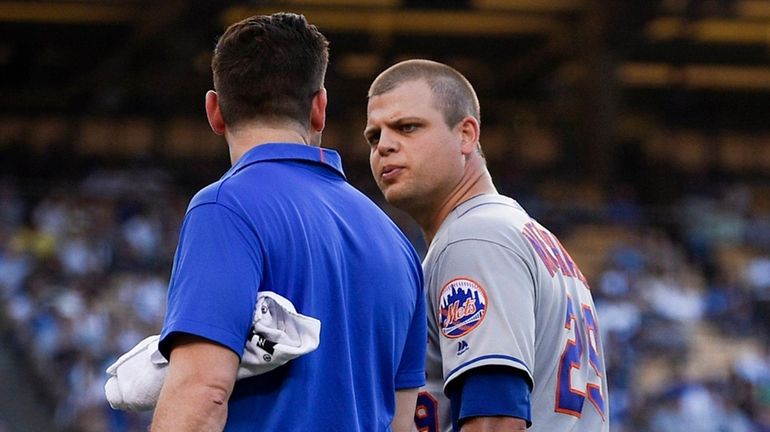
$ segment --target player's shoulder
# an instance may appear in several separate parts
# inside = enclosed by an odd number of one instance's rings
[[[449,216],[446,223],[442,228],[447,243],[468,240],[477,240],[498,242],[515,239],[523,226],[531,218],[517,201],[505,196],[496,194],[487,194],[474,197],[457,206]]]

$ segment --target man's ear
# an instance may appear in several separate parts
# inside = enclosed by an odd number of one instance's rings
[[[225,132],[226,126],[220,107],[217,92],[210,90],[206,93],[205,102],[205,107],[208,120],[212,131],[218,135],[223,135]]]
[[[480,144],[479,142],[480,138],[480,125],[477,119],[472,116],[466,116],[460,123],[458,126],[462,141],[461,144],[461,152],[466,155],[476,152]]]
[[[310,119],[311,132],[322,132],[325,126],[327,99],[327,94],[326,89],[322,87],[313,97],[311,108]]]

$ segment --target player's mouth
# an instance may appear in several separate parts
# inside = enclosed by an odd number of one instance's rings
[[[395,179],[405,168],[400,166],[392,165],[385,165],[381,171],[380,175],[382,180],[387,182],[395,180]]]

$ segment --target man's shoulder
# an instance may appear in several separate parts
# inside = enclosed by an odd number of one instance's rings
[[[285,176],[277,175],[273,172],[274,167],[266,163],[256,163],[249,166],[247,170],[241,168],[228,171],[223,177],[199,190],[191,200],[188,211],[198,206],[206,204],[221,204],[229,207],[233,204],[239,202],[247,196],[263,196],[269,192],[282,188],[289,188],[295,186]]]
[[[242,207],[238,204],[244,198],[248,196],[257,194],[260,187],[259,183],[238,181],[236,176],[226,176],[200,189],[192,198],[187,209],[187,212],[204,205],[214,204],[226,207],[232,210]]]
[[[218,202],[221,186],[222,181],[220,179],[219,181],[212,183],[201,189],[193,196],[188,207],[188,211],[198,206],[206,204],[210,204]]]
[[[501,195],[486,196],[476,197],[463,203],[457,207],[446,221],[447,226],[443,233],[448,243],[466,240],[483,240],[505,243],[516,238],[524,225],[530,218],[521,206],[514,200]]]

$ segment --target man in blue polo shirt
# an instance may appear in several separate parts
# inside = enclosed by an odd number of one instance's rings
[[[218,42],[212,62],[215,90],[206,94],[206,112],[213,131],[226,137],[233,166],[221,179],[200,191],[191,201],[181,231],[169,287],[168,308],[160,340],[160,352],[171,361],[153,418],[152,431],[362,431],[409,430],[419,386],[424,385],[424,358],[426,342],[426,320],[419,258],[401,232],[370,200],[346,182],[337,153],[318,147],[325,120],[326,94],[323,83],[328,57],[328,41],[300,15],[282,14],[253,17],[230,26]],[[236,382],[236,372],[249,332],[258,291],[274,291],[292,302],[298,312],[321,320],[320,344],[318,349],[270,372]]]

